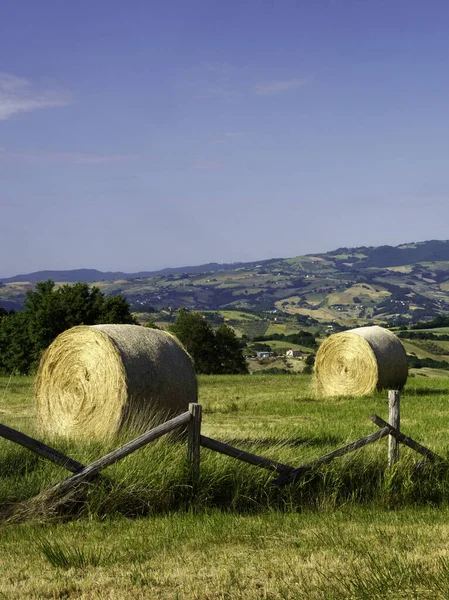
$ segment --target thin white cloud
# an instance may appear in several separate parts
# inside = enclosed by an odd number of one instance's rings
[[[67,105],[70,101],[70,97],[66,92],[53,88],[43,88],[23,78],[4,73],[0,73],[0,120],[6,120],[18,113],[35,111],[36,110]]]
[[[234,137],[243,136],[244,134],[244,132],[228,132],[224,134],[226,135],[224,136],[229,137]]]
[[[285,80],[276,80],[268,81],[257,84],[253,86],[253,90],[256,95],[278,95],[287,92],[291,90],[305,85],[307,80],[298,78],[293,79]]]

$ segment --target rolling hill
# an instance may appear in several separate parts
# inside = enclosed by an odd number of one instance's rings
[[[277,315],[293,316],[299,321],[335,322],[350,326],[372,322],[389,322],[404,324],[425,320],[449,311],[449,241],[432,240],[395,246],[340,248],[330,252],[284,259],[278,258],[254,262],[223,265],[211,263],[194,267],[184,267],[153,272],[141,272],[133,274],[109,273],[88,269],[73,271],[45,271],[3,279],[0,288],[0,304],[6,306],[20,306],[23,302],[26,291],[34,286],[35,282],[51,278],[59,282],[87,281],[100,287],[105,294],[124,294],[136,312],[171,311],[181,306],[199,310],[212,310],[275,311]]]

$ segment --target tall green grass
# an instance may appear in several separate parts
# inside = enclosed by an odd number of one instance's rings
[[[101,476],[60,503],[40,493],[69,474],[64,470],[7,441],[0,439],[0,503],[4,520],[0,528],[1,561],[0,598],[148,598],[272,600],[408,599],[442,600],[448,597],[449,477],[445,467],[425,463],[419,455],[401,446],[400,463],[388,469],[386,439],[306,474],[293,485],[277,488],[271,484],[272,474],[202,448],[201,475],[198,487],[191,484],[185,443],[162,438],[103,471]],[[373,412],[388,417],[387,393],[380,393],[368,398],[320,400],[314,396],[308,377],[259,376],[200,377],[200,401],[204,408],[203,429],[204,434],[285,463],[298,466],[376,429],[368,417]],[[444,457],[448,457],[449,381],[412,377],[402,395],[402,430]],[[26,378],[0,379],[0,421],[35,436],[32,403],[32,379]],[[127,436],[105,443],[92,443],[43,440],[83,463],[89,463],[127,440]]]
[[[445,506],[449,499],[449,476],[446,467],[424,462],[421,456],[402,447],[400,463],[393,468],[387,468],[387,444],[384,440],[308,473],[295,483],[281,488],[271,484],[275,474],[204,449],[201,453],[201,470],[199,484],[192,487],[185,443],[169,438],[152,443],[102,472],[98,479],[77,489],[74,495],[57,504],[41,493],[70,474],[63,469],[8,441],[0,440],[0,515],[5,519],[19,513],[23,518],[68,517],[104,517],[118,514],[133,517],[218,507],[222,509],[250,513],[266,510],[297,511],[309,507],[318,509],[360,504],[392,508],[413,505]],[[343,398],[321,400],[314,397],[308,377],[244,376],[240,377],[202,377],[200,400],[204,407],[203,432],[239,447],[293,466],[298,466],[369,432],[373,427],[368,417],[371,412],[385,413],[387,409],[386,393],[379,393],[370,398]],[[447,457],[448,410],[446,397],[449,386],[437,380],[424,384],[413,380],[402,396],[402,425],[406,432]],[[9,423],[35,435],[31,408],[31,380],[19,377],[0,386],[4,398],[1,406]],[[77,442],[58,439],[43,440],[86,465],[124,443],[129,437],[123,437],[107,442]]]

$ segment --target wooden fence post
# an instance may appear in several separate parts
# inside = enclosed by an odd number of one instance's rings
[[[388,394],[389,404],[389,422],[392,427],[399,431],[400,429],[400,393],[396,390],[389,390]],[[388,463],[390,467],[399,460],[399,441],[390,434],[388,442]]]
[[[192,481],[195,486],[198,483],[200,474],[200,448],[201,432],[202,410],[201,404],[195,403],[189,403],[189,411],[191,415],[191,419],[188,430],[188,459],[190,464],[191,470]]]
[[[151,442],[179,427],[188,425],[191,420],[191,414],[187,411],[146,432],[117,449],[100,458],[79,470],[78,470],[71,476],[59,483],[47,489],[45,493],[55,493],[64,494],[81,483],[90,480],[105,468],[115,463]]]

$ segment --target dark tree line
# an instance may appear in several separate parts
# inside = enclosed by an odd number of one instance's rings
[[[113,324],[136,324],[127,301],[120,295],[106,297],[97,286],[90,288],[87,283],[67,284],[57,288],[52,280],[37,283],[35,290],[26,292],[24,311],[7,311],[0,307],[0,373],[30,374],[35,370],[44,351],[61,332],[78,325]],[[242,345],[232,329],[223,323],[215,331],[200,314],[181,309],[171,331],[179,338],[193,358],[198,373],[215,374],[247,373],[247,366],[242,351]]]
[[[286,334],[275,333],[270,335],[255,336],[253,339],[254,342],[262,342],[274,340],[285,341],[294,344],[301,345],[312,348],[317,347],[317,343],[312,333],[301,330],[298,333]]]
[[[397,337],[412,340],[426,340],[449,341],[449,334],[436,334],[426,331],[398,331],[396,333]]]
[[[437,360],[430,358],[419,358],[413,355],[407,355],[408,367],[411,368],[417,368],[417,369],[426,367],[431,368],[449,370],[449,363],[443,360]]]
[[[121,295],[105,297],[98,287],[90,288],[87,283],[66,284],[56,289],[53,280],[37,283],[35,290],[26,292],[24,311],[10,311],[0,310],[0,372],[29,374],[35,369],[43,352],[60,333],[76,325],[86,325],[120,323],[135,324],[128,302]]]
[[[423,329],[430,329],[444,327],[449,327],[449,315],[438,315],[430,321],[419,322],[411,326],[410,325],[410,329],[416,330]]]

